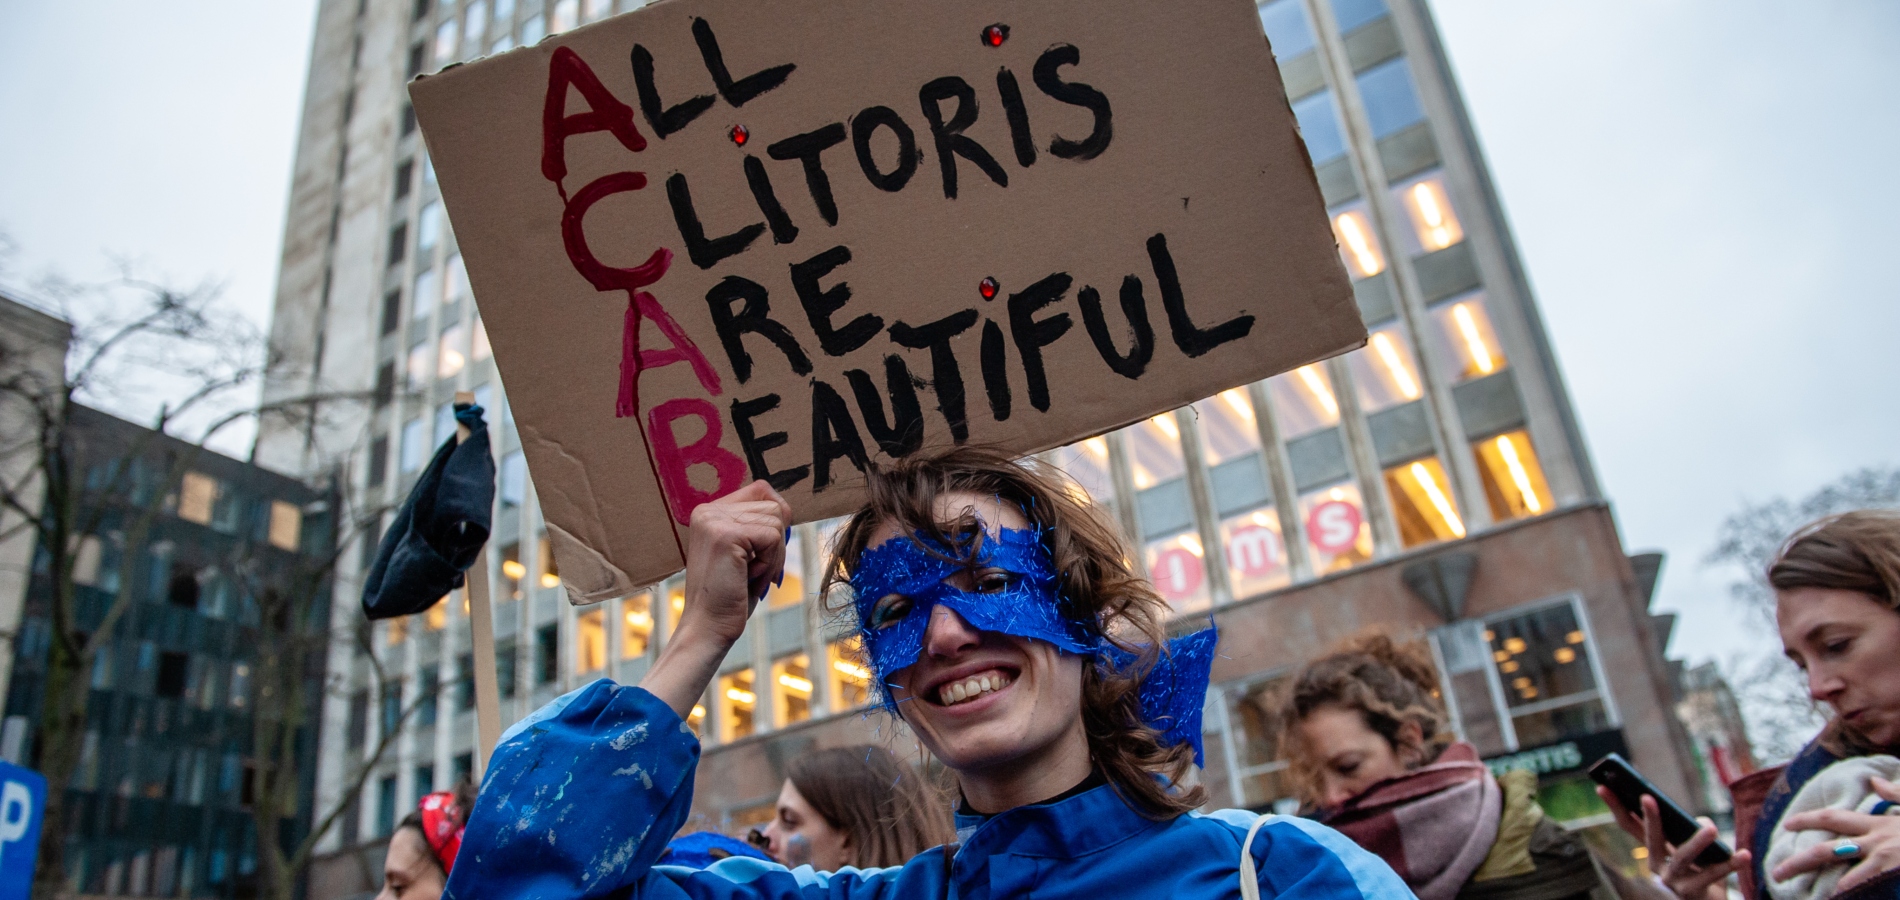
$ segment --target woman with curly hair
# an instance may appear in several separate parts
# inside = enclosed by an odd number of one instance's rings
[[[1544,816],[1535,799],[1536,775],[1519,769],[1494,777],[1470,744],[1457,741],[1450,732],[1435,669],[1425,648],[1376,634],[1355,639],[1301,669],[1286,692],[1282,711],[1294,775],[1305,805],[1318,818],[1384,858],[1423,900],[1497,900],[1614,897],[1631,889],[1598,864],[1581,841]]]
[[[843,584],[884,704],[956,778],[956,842],[922,852],[896,868],[818,871],[734,858],[697,870],[653,865],[662,846],[688,813],[698,742],[682,722],[743,630],[755,604],[783,567],[790,507],[761,481],[693,511],[687,552],[686,607],[675,634],[638,688],[597,682],[536,713],[498,746],[448,893],[454,897],[956,898],[1024,897],[1399,899],[1410,895],[1385,864],[1329,829],[1301,820],[1233,812],[1196,814],[1204,793],[1194,777],[1213,632],[1168,642],[1162,627],[1167,605],[1125,564],[1126,549],[1101,513],[1073,497],[1061,474],[984,450],[962,448],[910,457],[869,474],[868,502],[840,531],[826,587]]]

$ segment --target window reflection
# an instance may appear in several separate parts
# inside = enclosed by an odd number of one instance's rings
[[[1369,527],[1365,519],[1363,498],[1357,486],[1349,481],[1309,492],[1300,498],[1299,507],[1316,574],[1325,574],[1349,568],[1372,557],[1373,543]]]
[[[644,655],[650,642],[654,622],[651,612],[651,593],[641,593],[622,599],[622,659],[633,659]]]
[[[720,678],[715,699],[719,713],[719,736],[722,741],[731,741],[751,735],[755,729],[754,717],[757,701],[753,669],[746,669]]]
[[[1420,398],[1422,393],[1411,348],[1398,329],[1397,322],[1387,326],[1373,330],[1367,346],[1349,354],[1347,359],[1361,406],[1368,414]]]
[[[1388,468],[1384,474],[1403,546],[1407,548],[1436,541],[1464,537],[1466,530],[1451,495],[1451,487],[1438,458],[1428,458]]]
[[[1336,241],[1349,272],[1357,279],[1376,275],[1385,270],[1386,262],[1377,237],[1372,227],[1363,200],[1333,210],[1332,220]]]
[[[1394,187],[1391,191],[1406,212],[1411,229],[1405,233],[1408,250],[1414,254],[1444,249],[1462,241],[1464,237],[1461,224],[1448,196],[1442,171],[1435,171]]]
[[[1526,431],[1520,429],[1474,443],[1489,508],[1494,518],[1500,521],[1540,514],[1552,509],[1552,501],[1547,482]]]
[[[1432,325],[1427,331],[1432,346],[1435,370],[1451,384],[1492,374],[1504,368],[1507,363],[1488,313],[1483,292],[1475,292],[1435,306],[1427,311]]]
[[[839,712],[862,707],[870,703],[872,673],[866,664],[856,635],[829,643],[827,648],[829,688],[833,710]]]
[[[772,665],[773,687],[776,721],[781,726],[804,721],[811,717],[811,700],[814,686],[810,678],[810,661],[807,654],[799,653],[776,660]]]
[[[1287,440],[1337,425],[1339,421],[1339,408],[1327,371],[1320,364],[1310,364],[1267,380],[1269,399],[1282,439]]]

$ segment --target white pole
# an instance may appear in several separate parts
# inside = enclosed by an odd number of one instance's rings
[[[501,731],[497,668],[490,583],[485,546],[480,550],[467,574],[464,588],[471,628],[472,658],[477,718],[477,737],[474,756],[474,776],[479,786],[489,758],[499,739]],[[474,403],[472,391],[455,393],[454,403]],[[457,424],[457,443],[469,436],[468,427]]]

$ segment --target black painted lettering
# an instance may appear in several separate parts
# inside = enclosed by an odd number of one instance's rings
[[[681,130],[710,107],[716,98],[711,94],[695,96],[669,108],[665,107],[655,83],[653,55],[643,46],[635,43],[631,53],[631,61],[640,107],[644,117],[658,138],[662,139]]]
[[[798,230],[776,197],[764,164],[757,158],[747,154],[743,163],[749,186],[762,212],[766,218],[776,244],[786,244],[795,240]]]
[[[831,464],[840,459],[847,459],[862,473],[870,463],[865,447],[847,404],[834,388],[822,381],[814,379],[812,383],[812,405],[813,493],[821,492],[832,484]]]
[[[1036,151],[1026,108],[1017,79],[1007,67],[998,69],[997,85],[1010,129],[1014,151],[1019,164],[1026,169],[1036,161]]]
[[[708,269],[720,261],[744,251],[765,229],[765,223],[753,223],[721,237],[708,240],[703,226],[695,212],[686,178],[683,173],[675,173],[669,177],[666,184],[668,197],[678,226],[692,262],[701,269]]]
[[[1197,327],[1189,316],[1179,278],[1163,234],[1156,234],[1145,243],[1157,278],[1162,302],[1174,341],[1188,358],[1198,358],[1222,344],[1245,337],[1251,329],[1256,317],[1242,314],[1220,324],[1204,329]]]
[[[1007,174],[986,149],[973,139],[960,133],[976,121],[978,106],[975,90],[966,82],[957,76],[946,76],[927,83],[920,90],[920,101],[924,114],[930,125],[936,153],[940,161],[946,199],[955,199],[958,193],[957,168],[954,155],[961,155],[976,165],[998,185],[1006,187],[1008,183]],[[943,119],[942,101],[955,98],[957,105],[949,120]]]
[[[770,317],[767,288],[755,282],[738,276],[728,276],[708,291],[706,297],[711,318],[739,382],[746,383],[751,375],[753,362],[743,343],[743,336],[749,332],[766,338],[784,354],[792,370],[798,375],[810,375],[813,365],[788,328]],[[738,310],[734,309],[735,301],[744,303]]]
[[[809,466],[803,465],[780,471],[771,470],[763,455],[768,451],[783,446],[788,442],[788,434],[782,430],[760,435],[756,433],[755,418],[778,408],[781,397],[775,393],[751,400],[735,400],[731,406],[731,416],[735,432],[740,442],[753,477],[767,481],[775,490],[785,491],[809,475]]]
[[[986,394],[993,418],[999,422],[1006,421],[1011,413],[1011,393],[1007,369],[1007,353],[1005,339],[1001,329],[994,321],[986,320],[982,329],[979,358]]]
[[[802,162],[809,192],[821,216],[831,225],[837,225],[838,213],[827,175],[823,168],[821,157],[823,151],[845,140],[846,132],[843,123],[832,123],[816,130],[781,140],[767,147],[767,154],[778,161],[796,159]]]
[[[930,349],[932,364],[931,388],[937,397],[937,410],[944,418],[955,443],[961,444],[968,440],[969,434],[965,405],[964,385],[951,341],[974,325],[978,317],[976,309],[967,309],[924,325],[912,326],[901,322],[893,323],[890,329],[890,338],[899,345],[911,349]]]
[[[731,106],[740,107],[752,99],[781,85],[795,68],[794,64],[785,64],[762,70],[752,75],[736,80],[731,77],[710,24],[702,18],[694,18],[692,30],[703,59],[719,93]]]
[[[861,370],[853,369],[845,372],[868,431],[884,453],[894,458],[900,458],[914,452],[922,446],[924,428],[920,402],[916,390],[917,384],[900,356],[893,354],[885,357],[885,378],[891,405],[891,416],[887,419],[884,413],[882,395],[871,375]]]
[[[883,320],[874,314],[866,313],[855,318],[840,328],[832,325],[832,316],[846,305],[852,295],[848,284],[842,281],[828,288],[820,286],[820,279],[851,260],[850,248],[840,245],[791,266],[791,280],[824,353],[834,357],[841,357],[865,345],[883,328]]]
[[[1154,350],[1154,332],[1147,314],[1141,281],[1133,275],[1125,277],[1121,287],[1120,302],[1123,316],[1129,323],[1131,346],[1126,356],[1120,352],[1107,324],[1099,294],[1093,287],[1085,286],[1078,293],[1078,303],[1085,328],[1098,351],[1111,370],[1129,379],[1138,379],[1152,359]]]
[[[1010,296],[1008,300],[1010,327],[1025,372],[1027,392],[1030,404],[1037,410],[1045,412],[1049,409],[1050,401],[1042,351],[1070,329],[1073,323],[1068,313],[1059,313],[1040,320],[1035,319],[1036,312],[1062,299],[1073,281],[1067,273],[1055,273]]]
[[[862,111],[851,120],[852,139],[858,161],[868,180],[875,186],[887,192],[900,191],[915,173],[921,160],[914,133],[896,112],[888,107],[874,106]],[[888,128],[898,141],[898,150],[895,168],[889,173],[880,171],[872,152],[872,139],[879,128]]]
[[[1033,79],[1038,88],[1049,96],[1061,102],[1089,109],[1094,115],[1093,130],[1082,141],[1072,141],[1058,136],[1053,139],[1049,148],[1051,154],[1061,158],[1082,160],[1093,159],[1106,149],[1112,138],[1112,116],[1109,101],[1101,92],[1086,84],[1063,81],[1059,73],[1061,66],[1079,64],[1080,51],[1072,45],[1058,44],[1045,51],[1038,60],[1033,71]]]

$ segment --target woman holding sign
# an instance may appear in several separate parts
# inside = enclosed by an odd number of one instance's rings
[[[1166,604],[1123,563],[1126,554],[1109,522],[1071,496],[1061,476],[986,451],[965,448],[909,459],[871,475],[868,504],[841,530],[826,587],[846,584],[883,701],[956,776],[961,793],[955,843],[922,852],[900,867],[822,872],[733,858],[701,870],[653,865],[688,812],[699,743],[681,718],[697,702],[783,561],[791,508],[761,481],[693,512],[687,556],[687,605],[676,633],[638,688],[598,682],[552,703],[505,736],[494,757],[448,892],[452,897],[975,898],[1024,896],[1127,897],[1406,898],[1412,895],[1385,864],[1332,830],[1303,820],[1230,811],[1196,814],[1204,793],[1193,781],[1213,632],[1166,642],[1160,627]]]

